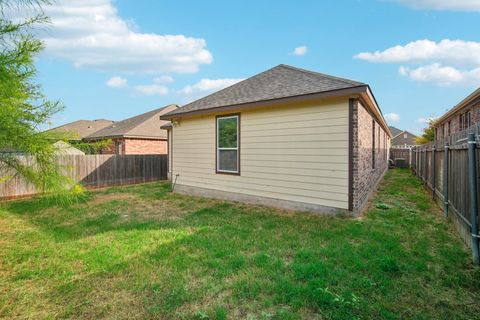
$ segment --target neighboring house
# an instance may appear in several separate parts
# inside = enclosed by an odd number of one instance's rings
[[[394,137],[403,132],[403,130],[397,128],[392,126],[389,126],[389,128],[393,137]]]
[[[395,127],[389,126],[390,130],[392,133],[393,137],[391,143],[391,147],[394,148],[412,148],[417,145],[416,140],[418,137],[415,135],[405,130],[403,131]]]
[[[88,136],[108,126],[113,125],[114,121],[102,119],[97,120],[80,120],[76,121],[48,130],[50,132],[64,133],[68,136],[64,137],[70,141],[79,141]]]
[[[55,154],[58,155],[84,155],[86,154],[82,151],[74,147],[70,144],[61,140],[54,143],[53,146],[55,150]]]
[[[271,69],[170,112],[161,118],[172,121],[172,126],[164,126],[169,132],[169,165],[176,192],[263,204],[294,209],[327,212],[347,211],[359,212],[366,203],[369,196],[387,169],[391,134],[369,86],[366,84],[283,65]]]
[[[160,116],[178,108],[178,106],[173,104],[162,108],[156,109],[146,113],[114,123],[96,132],[91,134],[84,138],[85,141],[94,141],[112,139],[112,145],[101,152],[104,154],[167,154],[167,131],[160,128],[169,121],[161,120]]]
[[[480,88],[479,88],[447,112],[435,122],[434,126],[435,128],[435,136],[436,140],[441,140],[455,133],[457,133],[467,129],[472,126],[480,123]]]

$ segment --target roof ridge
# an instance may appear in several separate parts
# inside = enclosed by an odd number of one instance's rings
[[[279,67],[281,65],[278,65],[261,72],[257,74],[255,74],[240,81],[230,85],[224,88],[217,91],[211,93],[203,97],[190,102],[184,105],[184,106],[188,105],[193,102],[201,101],[213,95],[217,94],[226,90],[233,86],[238,85],[252,78],[259,76],[272,70]]]
[[[178,105],[174,104],[168,104],[166,106],[154,109],[141,114],[137,115],[115,122],[108,126],[91,133],[88,137],[97,137],[99,133],[101,133],[104,131],[108,131],[123,125],[128,127],[125,130],[124,135],[129,133],[141,125],[144,121],[152,116],[156,113],[160,112],[164,109],[175,106],[178,107]],[[139,122],[135,124],[130,122],[140,118],[146,118]],[[130,129],[128,126],[131,125]]]
[[[334,79],[345,82],[345,83],[357,85],[366,85],[365,83],[340,77],[334,76],[327,74],[301,68],[285,64],[281,64],[276,67],[283,67],[302,72],[314,75],[318,75]]]
[[[168,104],[166,106],[149,111],[144,113],[124,120],[125,121],[139,117],[146,116],[146,120],[147,119],[151,117],[149,116],[159,112],[164,109],[174,106],[178,106],[177,107],[179,106],[175,104]],[[139,123],[138,123],[134,126],[125,132],[128,133],[129,133],[144,123],[145,120]]]

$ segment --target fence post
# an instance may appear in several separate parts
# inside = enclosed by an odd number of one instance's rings
[[[444,195],[444,209],[445,217],[448,217],[449,203],[449,194],[448,190],[449,186],[449,146],[448,142],[446,142],[444,148],[444,166],[443,179],[444,183],[443,187]]]
[[[474,264],[478,265],[479,263],[478,229],[477,218],[477,192],[476,159],[476,148],[475,133],[468,133],[468,158],[469,184],[470,202],[471,226],[472,248],[472,252],[473,260]]]
[[[409,151],[409,159],[408,164],[409,162],[409,167],[411,170],[412,166],[412,149],[410,146]]]
[[[431,171],[432,177],[431,186],[432,184],[432,199],[435,200],[435,196],[436,180],[436,176],[435,172],[436,168],[436,163],[435,159],[436,153],[436,149],[434,145],[432,148],[431,166],[432,165]]]

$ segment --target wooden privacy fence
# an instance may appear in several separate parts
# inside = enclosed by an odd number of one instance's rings
[[[480,130],[480,124],[463,132],[455,134],[444,140],[434,142],[413,148],[412,168],[417,176],[424,181],[426,185],[432,192],[432,197],[441,204],[446,217],[451,217],[464,242],[471,247],[474,263],[479,264],[479,256],[478,243],[479,239],[478,228],[478,200],[480,196],[480,175],[480,156],[478,139]]]
[[[390,157],[394,162],[397,167],[404,168],[408,168],[411,166],[413,153],[411,148],[391,148],[390,151]]]
[[[57,158],[58,163],[66,176],[88,188],[93,188],[147,182],[167,179],[168,164],[167,155],[64,155]],[[37,194],[38,192],[33,185],[29,184],[20,176],[15,176],[10,172],[1,172],[0,177],[13,176],[11,179],[0,183],[0,199],[6,199]],[[18,156],[24,164],[33,165],[33,161],[31,157],[27,156]]]

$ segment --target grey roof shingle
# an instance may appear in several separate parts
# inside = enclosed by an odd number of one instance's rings
[[[404,131],[393,126],[389,126],[389,128],[393,136],[394,137],[403,132]]]
[[[96,120],[79,120],[48,130],[50,132],[64,133],[68,133],[72,135],[72,137],[68,137],[69,140],[80,140],[85,137],[90,135],[114,123],[114,121],[102,119]]]
[[[192,102],[169,113],[168,116],[185,114],[186,113],[214,108],[283,98],[350,88],[362,86],[367,86],[363,83],[336,77],[281,64],[273,68],[258,74],[224,89]]]
[[[160,120],[160,116],[165,114],[178,108],[177,105],[172,104],[167,106],[130,118],[115,123],[86,137],[88,139],[98,139],[114,137],[137,137],[167,139],[167,132],[159,127],[169,122],[170,121]]]

